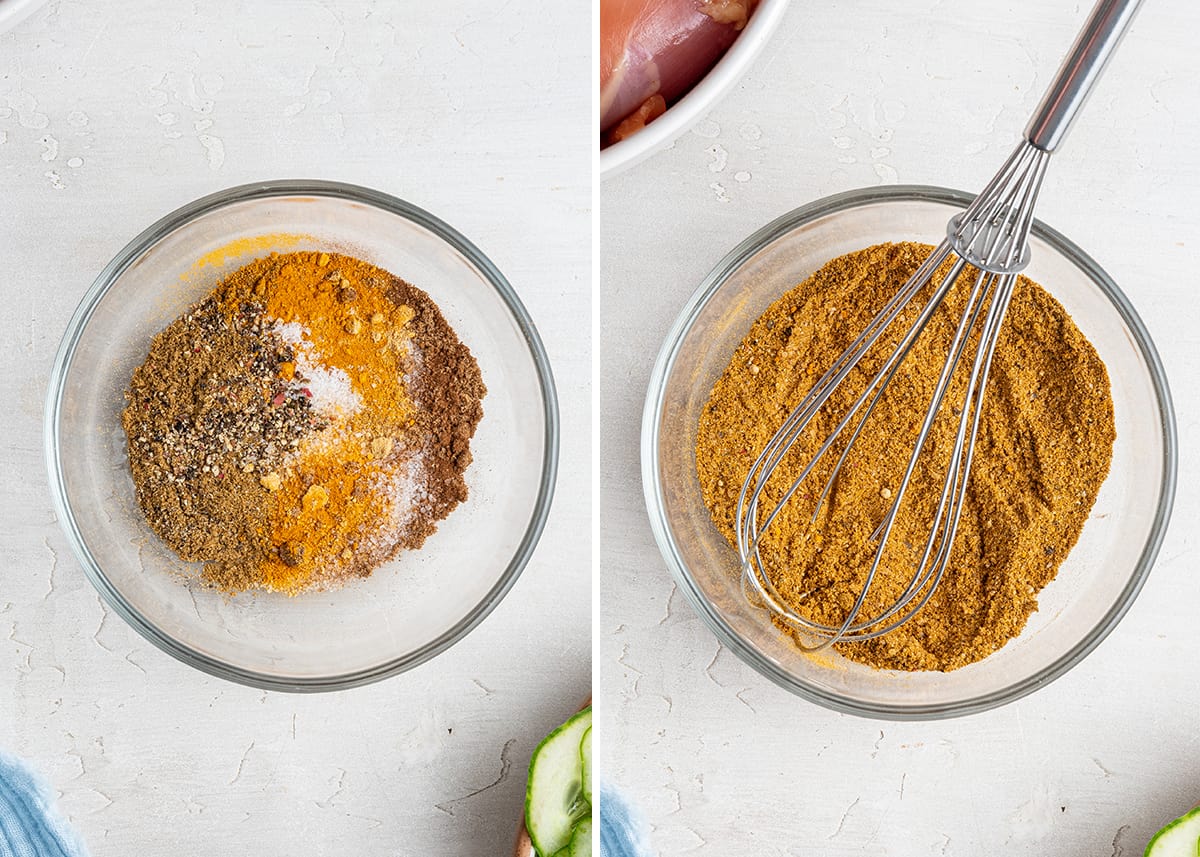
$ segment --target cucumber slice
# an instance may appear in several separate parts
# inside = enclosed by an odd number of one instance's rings
[[[590,805],[592,801],[592,769],[591,742],[592,728],[589,726],[582,736],[580,748],[582,783],[582,793],[584,798]]]
[[[580,749],[583,735],[591,726],[591,706],[575,715],[547,736],[536,749],[531,760],[526,793],[526,826],[533,845],[540,857],[549,857],[570,844],[573,827],[591,811],[582,794],[582,767]]]
[[[1144,857],[1198,857],[1200,853],[1200,807],[1197,807],[1163,827],[1150,841],[1144,853]]]
[[[568,848],[568,854],[572,857],[592,857],[592,819],[590,815],[579,821],[574,830]]]

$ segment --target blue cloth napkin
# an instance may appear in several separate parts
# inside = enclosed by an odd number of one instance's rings
[[[27,766],[14,756],[0,752],[0,857],[87,857],[87,850],[76,833],[69,827],[53,806],[53,792]]]
[[[646,823],[639,813],[620,795],[609,786],[602,784],[600,806],[600,857],[652,857]]]

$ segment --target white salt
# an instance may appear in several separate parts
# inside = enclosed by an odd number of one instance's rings
[[[412,454],[401,450],[400,454],[404,458],[391,463],[376,479],[371,488],[386,500],[386,511],[383,518],[362,534],[359,549],[365,556],[386,555],[410,533],[413,524],[419,515],[428,513],[427,505],[429,498],[426,482],[426,459],[423,449]]]
[[[271,328],[282,340],[294,349],[297,372],[307,379],[302,383],[312,395],[312,407],[321,415],[343,419],[359,411],[362,406],[361,396],[354,391],[348,374],[342,369],[327,366],[315,357],[313,345],[307,338],[305,328],[297,322],[283,323],[276,320]]]

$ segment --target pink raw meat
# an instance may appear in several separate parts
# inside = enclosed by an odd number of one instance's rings
[[[662,95],[669,104],[687,92],[715,63],[734,41],[746,18],[749,0],[601,0],[600,74],[601,78],[600,118],[602,131],[607,131],[635,110],[654,94]]]

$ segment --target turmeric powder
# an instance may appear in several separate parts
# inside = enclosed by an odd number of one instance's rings
[[[902,627],[875,639],[838,645],[843,656],[879,668],[903,670],[952,670],[986,657],[1020,633],[1037,604],[1038,592],[1049,583],[1079,537],[1109,467],[1115,435],[1112,399],[1105,365],[1059,303],[1037,284],[1020,276],[994,353],[968,488],[946,575],[925,605]],[[702,496],[718,529],[734,545],[737,498],[752,463],[788,413],[929,254],[927,245],[883,244],[838,257],[774,302],[753,325],[714,388],[700,419],[696,453]],[[826,455],[766,533],[761,546],[776,587],[791,608],[819,623],[840,625],[861,589],[878,545],[871,535],[889,508],[946,357],[969,289],[952,289],[876,407],[854,445],[815,523],[812,519],[815,500],[845,445],[845,437]],[[944,471],[922,456],[859,618],[876,617],[907,588],[925,545]],[[819,413],[767,485],[762,511],[770,510],[863,388],[901,333],[895,326]],[[958,414],[944,412],[933,424],[930,440],[933,457],[952,448]],[[964,372],[960,372],[948,399],[963,402]]]
[[[467,494],[463,475],[471,456],[457,445],[471,437],[482,414],[480,401],[485,391],[477,364],[424,292],[372,265],[345,255],[323,252],[296,252],[263,257],[228,276],[202,301],[155,338],[146,362],[134,374],[124,418],[138,499],[154,531],[185,560],[204,562],[203,579],[225,590],[266,589],[292,594],[366,575],[401,549],[417,547]]]

